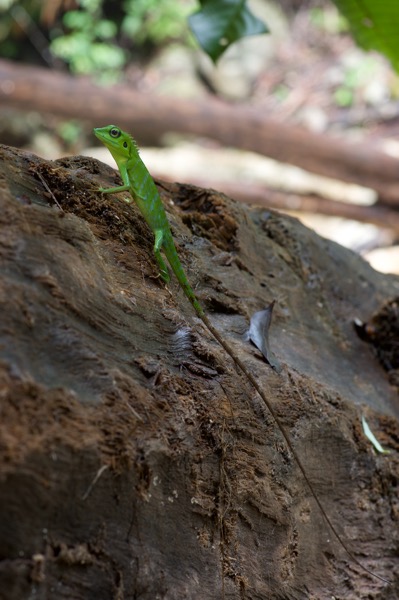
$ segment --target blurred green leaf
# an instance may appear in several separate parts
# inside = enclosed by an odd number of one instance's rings
[[[66,121],[60,123],[57,127],[57,132],[64,142],[68,144],[73,144],[77,142],[82,135],[82,126],[80,122],[76,121]]]
[[[74,10],[66,13],[63,18],[63,22],[66,27],[70,29],[79,29],[81,30],[85,28],[89,27],[92,21],[92,16],[88,13],[82,11]]]
[[[326,33],[335,35],[343,32],[347,32],[349,28],[348,22],[341,12],[339,12],[336,6],[322,5],[324,6],[316,6],[310,9],[309,14],[312,24]]]
[[[382,53],[389,58],[394,68],[399,72],[399,0],[334,0],[337,7],[347,19],[352,32],[358,44],[365,49],[369,50],[373,49]]]
[[[192,31],[203,49],[211,58],[215,62],[231,44],[246,36],[268,33],[269,31],[265,24],[250,12],[246,4],[246,0],[201,0],[202,9],[189,17],[189,24]]]
[[[117,25],[112,21],[103,19],[95,23],[94,22],[93,31],[96,36],[101,39],[108,39],[117,36]]]
[[[9,9],[12,5],[16,3],[17,0],[0,0],[0,11],[4,11]]]
[[[78,4],[84,9],[91,13],[94,13],[101,8],[105,0],[78,0]]]
[[[339,87],[334,93],[334,99],[337,105],[343,108],[348,108],[353,104],[354,96],[353,91],[346,87]]]
[[[116,46],[102,43],[93,43],[90,47],[89,56],[96,70],[105,69],[121,69],[124,64],[125,59],[123,50]]]
[[[161,2],[158,0],[125,0],[124,7],[126,14],[122,22],[122,31],[132,39],[137,44],[142,44],[148,42],[159,44],[171,39],[184,39],[186,35],[187,29],[186,20],[196,4],[191,0],[164,0]]]

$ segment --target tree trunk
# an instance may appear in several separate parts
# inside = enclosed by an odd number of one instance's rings
[[[242,206],[218,194],[190,186],[159,184],[182,262],[210,319],[260,382],[285,425],[326,510],[354,555],[368,568],[392,582],[390,586],[368,576],[348,558],[329,531],[275,425],[257,396],[195,315],[175,280],[166,288],[159,279],[152,253],[153,238],[137,209],[119,201],[120,196],[99,196],[97,187],[117,184],[115,172],[93,159],[75,157],[52,162],[3,146],[0,165],[1,353],[0,437],[1,453],[0,598],[5,600],[52,599],[62,600],[249,599],[398,598],[398,503],[395,485],[399,476],[397,391],[376,359],[373,348],[358,337],[352,325],[353,318],[365,319],[399,292],[399,278],[378,274],[353,253],[314,234],[292,218],[269,211]],[[284,367],[281,373],[274,372],[242,335],[252,314],[277,299],[269,344]],[[393,453],[377,456],[361,429],[360,415],[365,414],[377,438]]]

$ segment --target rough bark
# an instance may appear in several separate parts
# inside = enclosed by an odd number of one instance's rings
[[[398,180],[399,160],[373,148],[372,142],[349,143],[337,137],[316,134],[266,117],[261,110],[236,106],[211,98],[198,102],[139,93],[126,86],[113,86],[109,89],[94,85],[91,81],[40,68],[20,65],[0,59],[0,104],[28,110],[36,109],[42,113],[48,112],[64,117],[84,119],[96,126],[116,121],[118,125],[133,132],[137,139],[156,140],[165,132],[182,132],[208,137],[228,146],[254,151],[285,163],[293,164],[316,173],[369,187],[376,190],[383,201],[397,205],[399,201],[399,185]]]
[[[399,292],[399,279],[378,274],[351,252],[320,238],[293,219],[269,211],[241,206],[221,195],[193,187],[165,184],[160,186],[183,263],[211,319],[259,379],[291,435],[323,504],[354,554],[369,568],[393,581],[390,586],[371,578],[354,565],[332,538],[274,424],[247,383],[196,318],[175,281],[166,289],[157,276],[152,255],[152,236],[135,208],[96,193],[98,186],[116,184],[115,172],[91,159],[78,157],[52,162],[2,146],[0,169],[1,344],[0,497],[0,599],[130,600],[227,598],[232,599],[398,598],[398,516],[399,439],[397,389],[390,384],[371,347],[358,337],[351,323],[354,317],[364,320]],[[272,349],[284,366],[280,374],[273,371],[242,336],[251,314],[277,298],[270,338]],[[393,450],[391,455],[376,455],[360,428],[361,409],[383,445]]]
[[[235,199],[248,204],[253,204],[259,207],[274,208],[285,211],[295,211],[321,214],[340,217],[374,224],[380,227],[386,228],[399,233],[399,213],[396,209],[378,204],[367,206],[352,203],[329,199],[316,194],[309,194],[281,191],[261,185],[234,182],[223,180],[216,181],[205,178],[190,177],[190,183],[203,188],[214,188]],[[168,181],[173,180],[163,173],[159,175]]]

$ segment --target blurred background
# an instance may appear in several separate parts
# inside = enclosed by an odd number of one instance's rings
[[[110,162],[109,152],[96,144],[91,128],[113,123],[130,131],[140,143],[142,158],[155,178],[214,188],[242,201],[292,213],[317,232],[360,253],[379,271],[399,273],[399,78],[396,70],[399,63],[399,10],[393,2],[308,0],[249,0],[237,23],[232,23],[223,0],[127,0],[120,2],[105,0],[0,0],[0,143],[16,146],[52,160],[66,155],[85,154]]]

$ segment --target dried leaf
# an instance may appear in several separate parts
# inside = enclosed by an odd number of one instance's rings
[[[270,348],[269,341],[269,330],[271,323],[273,307],[276,301],[272,301],[266,309],[254,313],[251,318],[248,336],[250,340],[259,350],[263,355],[268,364],[277,372],[281,372],[282,368],[279,362]]]

